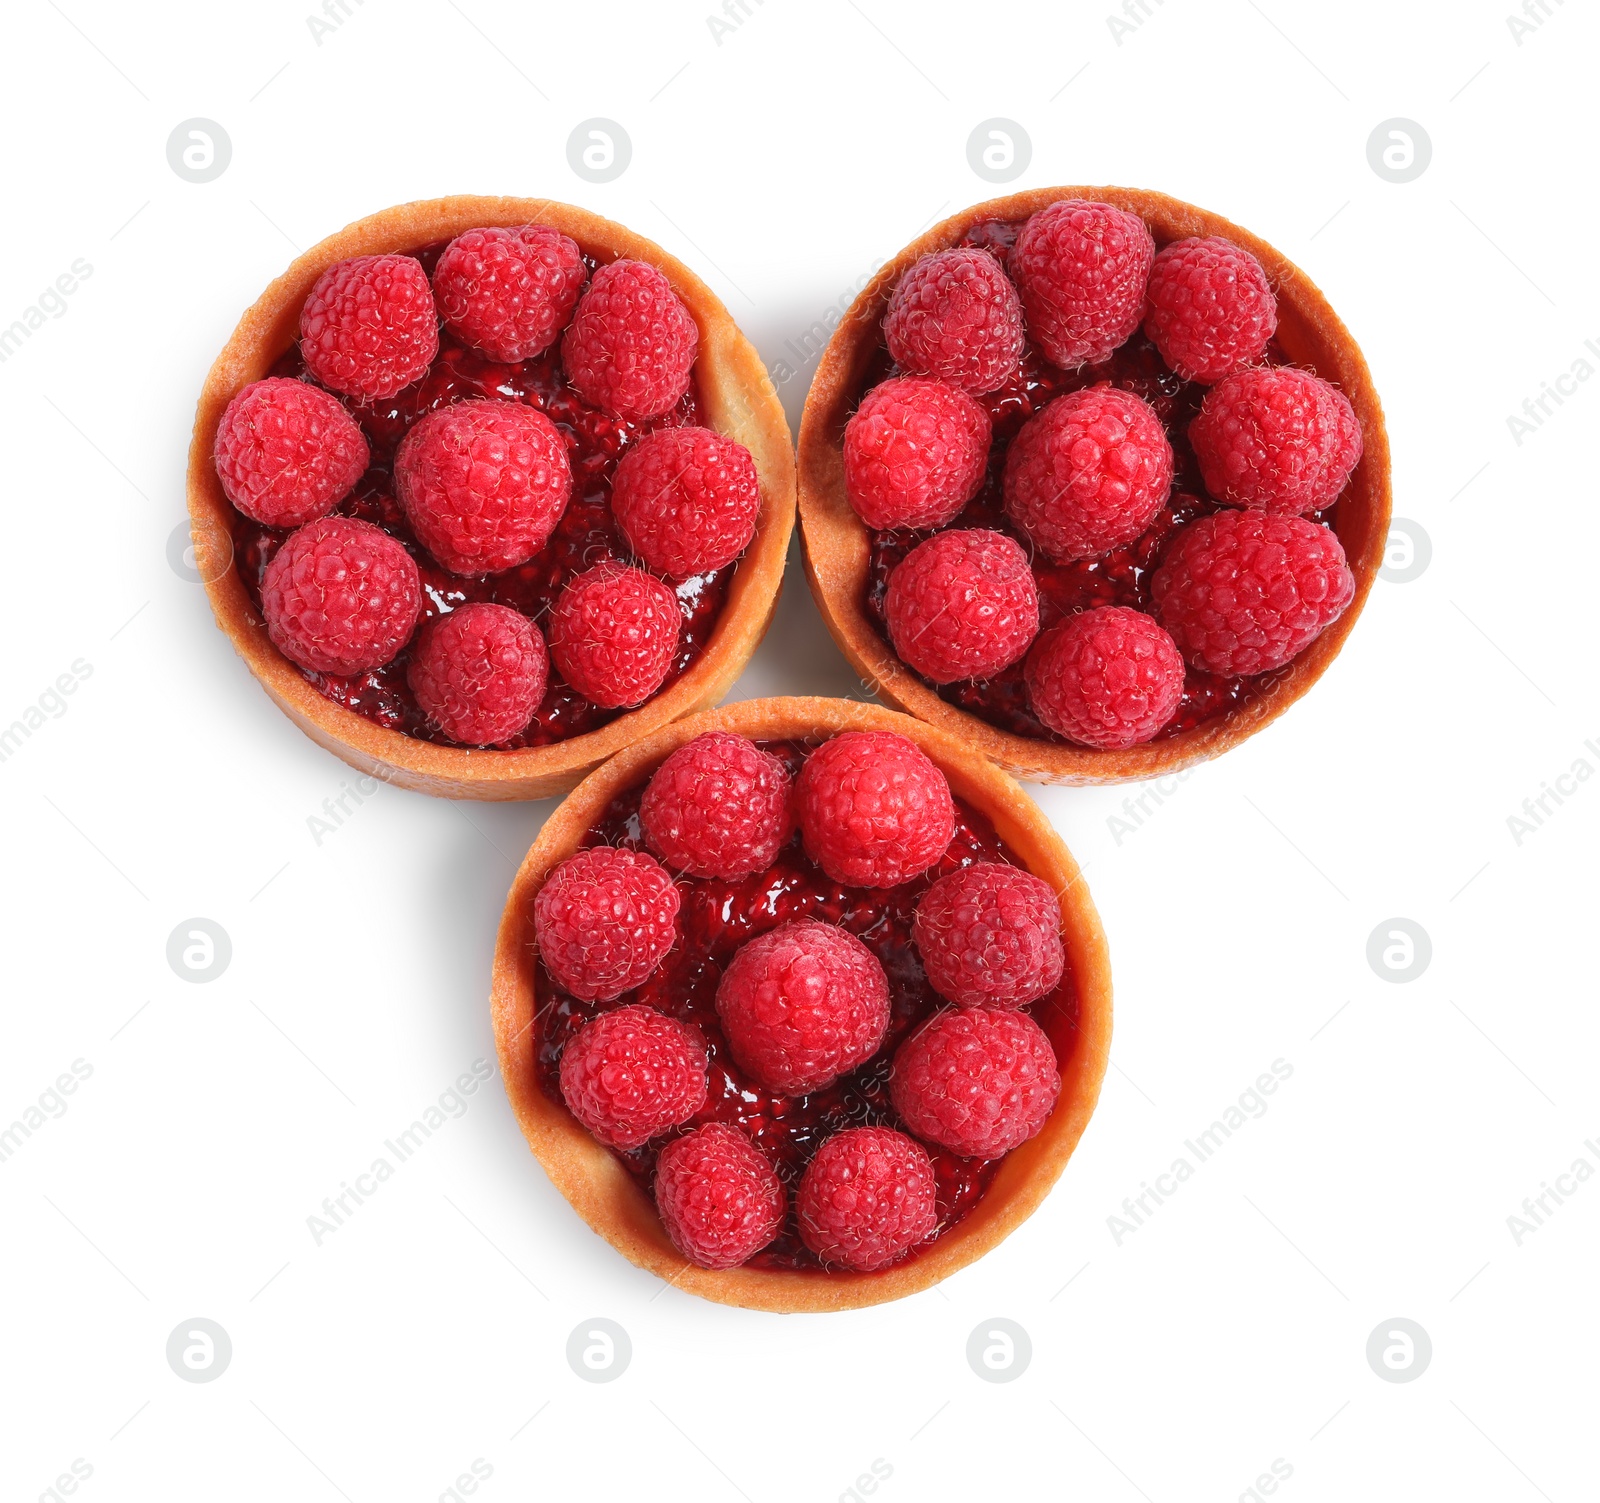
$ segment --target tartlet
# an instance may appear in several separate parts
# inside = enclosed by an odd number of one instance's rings
[[[829,630],[864,682],[885,700],[946,732],[1020,777],[1056,784],[1114,783],[1158,777],[1221,754],[1272,721],[1309,690],[1338,653],[1365,601],[1382,561],[1391,511],[1389,451],[1382,410],[1365,361],[1352,336],[1308,277],[1270,245],[1220,216],[1158,193],[1118,188],[1058,187],[1015,194],[975,205],[931,228],[883,266],[841,320],[821,359],[805,405],[799,440],[800,519],[808,581]],[[1104,750],[1009,731],[947,700],[899,658],[867,606],[873,537],[848,500],[841,448],[845,425],[884,359],[881,322],[898,280],[921,256],[958,245],[973,227],[992,221],[1017,224],[1047,205],[1068,198],[1100,201],[1140,216],[1148,226],[1158,247],[1189,237],[1219,236],[1257,257],[1278,297],[1277,346],[1288,363],[1311,369],[1338,387],[1351,402],[1365,438],[1364,452],[1330,518],[1354,577],[1355,594],[1344,614],[1293,660],[1255,685],[1244,698],[1199,723],[1140,745]]]
[[[1076,863],[1041,811],[1014,780],[953,738],[910,717],[859,702],[797,697],[742,702],[674,723],[623,751],[580,784],[551,815],[514,879],[499,928],[490,1006],[506,1091],[528,1143],[551,1180],[589,1225],[631,1261],[681,1289],[726,1304],[777,1312],[815,1312],[862,1307],[916,1293],[946,1278],[994,1247],[1034,1211],[1063,1171],[1095,1107],[1108,1059],[1111,1024],[1111,981],[1105,935]],[[761,742],[819,743],[844,731],[892,731],[912,740],[945,773],[955,797],[986,819],[1017,862],[1059,893],[1065,955],[1076,998],[1074,1010],[1043,1008],[1037,1020],[1051,1040],[1062,1078],[1061,1096],[1041,1132],[1000,1159],[991,1181],[963,1217],[904,1261],[871,1273],[816,1267],[742,1267],[711,1271],[687,1260],[670,1242],[650,1195],[619,1158],[586,1130],[538,1080],[541,968],[534,939],[534,899],[549,873],[578,849],[585,836],[622,795],[643,785],[667,755],[707,731],[728,731]]]
[[[732,684],[770,624],[782,577],[795,508],[794,466],[789,428],[763,363],[719,299],[695,273],[651,241],[583,209],[547,200],[461,195],[397,206],[358,220],[298,257],[245,314],[207,376],[198,404],[188,470],[187,491],[196,562],[219,625],[275,702],[312,739],[361,771],[413,790],[441,796],[495,800],[539,798],[564,793],[609,756],[674,720],[714,704]],[[414,252],[449,240],[470,228],[530,224],[559,229],[600,265],[623,257],[649,263],[663,273],[693,318],[700,335],[694,385],[701,423],[746,445],[755,461],[762,496],[754,536],[734,568],[711,635],[694,663],[654,697],[594,730],[549,744],[518,749],[481,749],[439,744],[379,725],[325,696],[270,642],[260,614],[233,563],[232,512],[211,459],[218,424],[232,396],[267,375],[296,342],[300,309],[315,280],[331,265],[357,256]]]

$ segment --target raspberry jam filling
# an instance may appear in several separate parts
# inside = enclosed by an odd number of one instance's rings
[[[994,530],[1016,538],[1031,555],[1039,596],[1041,634],[1065,617],[1100,606],[1122,606],[1150,612],[1150,580],[1170,539],[1191,520],[1228,508],[1208,496],[1186,431],[1208,389],[1169,370],[1142,330],[1104,361],[1069,372],[1052,365],[1029,339],[1019,371],[999,390],[975,399],[991,414],[993,438],[985,480],[976,497],[950,526]],[[1174,453],[1174,478],[1168,500],[1147,531],[1133,543],[1100,557],[1056,565],[1032,548],[1004,512],[1002,481],[1009,446],[1026,421],[1060,395],[1104,382],[1147,401],[1161,420]],[[944,700],[1008,732],[1067,745],[1067,740],[1041,723],[1030,710],[1024,678],[1025,658],[987,679],[938,684],[922,680]],[[1250,678],[1217,676],[1187,664],[1180,708],[1154,739],[1171,738],[1270,693],[1287,668]],[[865,606],[887,641],[885,601],[889,576],[906,555],[930,533],[902,531],[871,531]],[[973,224],[957,244],[990,251],[1004,266],[1023,223],[993,220]],[[881,342],[860,386],[863,394],[885,379],[902,374]],[[1264,363],[1283,366],[1288,360],[1275,340],[1268,348]],[[1309,522],[1331,522],[1334,508],[1307,514]]]
[[[696,425],[700,420],[694,385],[666,416],[642,422],[614,418],[580,401],[564,378],[559,341],[539,357],[513,364],[496,363],[462,345],[442,326],[439,352],[426,376],[391,398],[365,404],[333,393],[357,419],[371,449],[370,467],[334,513],[371,522],[397,538],[416,559],[423,590],[423,623],[472,601],[506,604],[541,624],[568,578],[608,559],[635,562],[613,518],[609,494],[616,464],[629,445],[656,428]],[[468,579],[445,571],[417,541],[393,493],[393,453],[412,424],[428,412],[466,398],[494,398],[528,403],[548,416],[566,440],[573,479],[571,499],[551,538],[532,559],[500,573]],[[455,746],[421,710],[406,679],[413,643],[384,667],[348,677],[298,670],[321,694],[375,723],[419,739]],[[552,744],[596,730],[627,711],[597,707],[564,683],[552,664],[547,692],[526,730],[500,746],[505,750]],[[677,655],[658,693],[680,678],[702,655],[716,625],[733,565],[693,576],[674,586],[683,618]],[[259,613],[263,572],[290,530],[270,528],[234,512],[233,541],[238,572]],[[296,345],[280,358],[267,375],[310,380]],[[446,241],[413,253],[430,276]],[[584,256],[590,274],[598,263]]]
[[[982,860],[1018,864],[985,817],[957,799],[955,835],[941,861],[920,877],[889,890],[873,890],[836,884],[807,856],[797,833],[765,871],[740,881],[678,877],[680,939],[664,962],[643,985],[608,1004],[584,1004],[559,988],[541,963],[538,972],[538,1081],[547,1098],[560,1104],[559,1061],[567,1041],[597,1013],[632,1003],[645,1003],[695,1026],[704,1038],[711,1066],[708,1105],[684,1127],[617,1156],[649,1194],[657,1155],[672,1138],[712,1120],[742,1129],[774,1166],[790,1195],[791,1208],[780,1236],[744,1265],[768,1270],[823,1267],[800,1240],[792,1208],[793,1192],[810,1157],[825,1140],[843,1129],[878,1124],[906,1131],[889,1100],[888,1084],[895,1048],[922,1021],[945,1005],[931,989],[910,935],[917,901],[937,877]],[[774,1094],[753,1082],[733,1061],[715,1008],[715,993],[724,968],[741,944],[786,922],[802,917],[834,922],[860,938],[882,963],[890,985],[891,1022],[882,1046],[868,1063],[818,1092],[794,1098]],[[925,1142],[936,1176],[938,1225],[935,1235],[908,1256],[914,1257],[964,1218],[986,1190],[1000,1161],[965,1158]],[[638,815],[642,785],[618,796],[582,842],[644,851]],[[1055,992],[1026,1010],[1038,1019],[1076,1018],[1077,1000],[1070,968]],[[797,743],[759,743],[797,773],[807,751]]]

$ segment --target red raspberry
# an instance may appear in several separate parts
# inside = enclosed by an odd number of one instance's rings
[[[1015,288],[994,256],[978,248],[956,248],[925,255],[903,274],[892,295],[882,325],[890,354],[904,372],[937,378],[973,394],[989,393],[1003,385],[1019,368],[1025,340],[1021,305]]]
[[[790,830],[791,780],[783,763],[743,736],[710,731],[681,746],[662,762],[648,783],[640,801],[639,816],[644,840],[670,867],[694,877],[739,880],[770,867]]]
[[[1224,238],[1191,238],[1169,244],[1155,256],[1148,285],[1143,327],[1168,366],[1182,377],[1210,384],[1261,359],[1277,327],[1276,300],[1263,268],[1252,254]]]
[[[1175,642],[1150,615],[1131,608],[1108,606],[1085,611],[1070,617],[1038,639],[1025,666],[1026,687],[1033,712],[1046,726],[1072,741],[1098,749],[1124,748],[1150,741],[1175,715],[1184,692],[1185,666]]]
[[[896,1052],[889,1084],[891,1100],[909,1130],[927,1142],[942,1146],[964,1157],[998,1158],[1037,1134],[1054,1108],[1062,1085],[1054,1053],[1045,1031],[1026,1013],[984,1008],[954,1008],[941,1012],[905,1041]]]
[[[317,279],[303,304],[300,320],[300,350],[308,371],[323,385],[364,402],[392,396],[424,375],[438,352],[438,316],[426,272],[414,257],[403,255],[360,256],[328,267]]]
[[[500,744],[523,732],[543,698],[548,679],[548,653],[536,626],[514,609],[493,603],[470,603],[462,606],[424,627],[407,670],[408,681],[419,705],[454,742],[475,746]]]
[[[268,378],[248,385],[231,399],[219,423],[214,444],[214,462],[226,497],[243,515],[271,527],[292,528],[326,514],[352,489],[367,467],[370,452],[357,422],[334,396],[308,383],[290,378]]]
[[[962,1006],[1021,1007],[1051,993],[1059,984],[1065,964],[1060,905],[1053,888],[1033,874],[1003,863],[983,862],[946,874],[931,885],[919,900],[913,922],[913,938],[930,984],[943,998]]]
[[[1019,290],[1030,336],[1052,362],[1067,370],[1104,359],[1135,333],[1143,313],[1146,287],[1154,255],[1154,240],[1139,216],[1095,201],[1061,200],[1035,213],[1024,225],[1008,258],[1009,268]]]
[[[834,882],[885,889],[920,875],[942,857],[954,834],[954,806],[946,776],[912,740],[893,732],[846,732],[832,738],[808,756],[798,779],[799,814],[805,849]]]
[[[559,864],[548,876],[534,901],[535,938],[540,957],[557,984],[582,1001],[609,1001],[642,984],[676,943],[680,897],[670,875],[648,854],[597,845],[580,851]]]
[[[516,401],[466,400],[432,411],[415,423],[400,444],[393,464],[397,498],[419,540],[449,572],[461,575],[481,575],[505,570],[528,560],[544,546],[566,508],[572,484],[566,446],[558,429],[542,412]]]
[[[926,1150],[904,1134],[885,1127],[861,1127],[840,1132],[823,1143],[804,1172],[795,1199],[801,1240],[824,1262],[857,1271],[871,1271],[887,1266],[933,1233],[937,1225],[935,1175]]]
[[[1014,522],[1047,556],[1060,563],[1101,556],[1138,538],[1149,526],[1166,501],[1173,475],[1173,453],[1160,419],[1147,403],[1128,392],[1098,385],[1054,399],[1020,430],[1008,453],[1003,480],[1005,510]]]
[[[1347,398],[1336,388],[1312,374],[1288,367],[1250,369],[1226,378],[1207,393],[1200,412],[1189,426],[1189,436],[1208,491],[1220,502],[1299,515],[1328,506],[1337,499],[1363,451],[1362,429]]]
[[[352,675],[389,663],[411,638],[423,608],[416,563],[398,541],[372,524],[337,515],[310,521],[288,537],[267,566],[262,577],[261,604],[270,639],[284,655],[304,669],[334,675]]]
[[[526,225],[512,228],[470,229],[451,242],[440,256],[433,275],[434,295],[447,328],[462,342],[498,362],[510,363],[532,358],[550,346],[570,319],[587,276],[579,246],[565,234],[546,226]]]
[[[657,1158],[654,1198],[670,1239],[683,1255],[702,1267],[719,1270],[738,1266],[771,1242],[783,1225],[788,1201],[779,1177],[745,1134],[722,1123],[709,1123],[666,1144]]]
[[[1036,582],[1026,554],[1016,541],[995,531],[975,529],[945,531],[917,545],[890,574],[885,603],[887,629],[898,656],[917,672],[937,683],[987,678],[1020,659],[1039,630],[1039,606]]]
[[[846,425],[843,438],[843,460],[847,492],[851,505],[867,526],[876,530],[939,528],[954,519],[978,491],[986,469],[992,429],[988,412],[968,394],[939,381],[920,376],[887,379],[868,392]]]
[[[1169,546],[1151,582],[1154,612],[1189,661],[1203,670],[1225,676],[1264,674],[1289,661],[1341,616],[1354,597],[1355,583],[1339,539],[1331,530],[1302,518],[1249,510],[1208,515],[1183,528]]]
[[[688,390],[699,341],[698,326],[665,277],[656,267],[640,261],[619,260],[597,269],[562,341],[562,359],[570,384],[584,402],[624,419],[646,419],[666,414]]]
[[[761,500],[758,475],[748,448],[701,426],[658,429],[628,449],[617,466],[612,485],[612,511],[633,552],[650,568],[678,580],[726,566],[741,554],[753,535]]]
[[[547,627],[550,655],[566,683],[598,707],[617,708],[638,706],[660,687],[674,663],[683,618],[676,595],[667,585],[639,569],[608,560],[569,580],[554,604]]]
[[[888,1027],[890,1008],[888,984],[881,963],[861,940],[832,924],[803,918],[783,925],[742,945],[726,968],[717,988],[716,1007],[735,1060],[767,1089],[796,1097],[819,1089],[868,1060],[880,1047]]]
[[[585,1025],[570,1041],[562,1054],[559,1070],[561,1092],[568,1109],[598,1140],[620,1150],[633,1149],[690,1118],[706,1104],[708,1064],[702,1040],[689,1026],[650,1007],[636,1004],[603,1013]]]

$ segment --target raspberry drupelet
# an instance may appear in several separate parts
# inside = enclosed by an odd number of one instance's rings
[[[954,806],[946,776],[913,741],[894,732],[846,732],[835,736],[811,753],[801,771],[797,788],[800,823],[805,849],[834,881],[860,886],[886,889],[923,873],[945,853],[954,832]]]
[[[770,867],[791,829],[790,804],[793,782],[782,762],[741,735],[709,731],[671,753],[652,776],[640,800],[639,815],[643,838],[668,866],[692,877],[739,880]]]
[[[680,896],[669,874],[648,854],[598,845],[575,853],[550,872],[534,901],[535,938],[541,960],[558,985],[582,1001],[608,1001],[642,984],[655,970],[676,942]]]
[[[744,943],[728,965],[717,987],[716,1007],[736,1061],[766,1088],[796,1097],[820,1089],[871,1057],[883,1041],[889,1020],[889,989],[882,965],[862,941],[836,925],[803,918],[786,924]]]
[[[941,997],[962,1006],[1022,1007],[1049,994],[1060,984],[1065,965],[1060,903],[1054,890],[1038,876],[1004,863],[982,862],[948,873],[932,884],[919,900],[913,922],[913,938],[930,984]]]

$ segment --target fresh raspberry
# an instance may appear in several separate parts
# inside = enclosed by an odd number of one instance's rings
[[[551,612],[547,629],[551,657],[566,683],[598,707],[617,708],[639,705],[658,689],[673,665],[683,619],[676,595],[667,585],[639,569],[608,561],[589,569],[566,583]]]
[[[481,575],[505,570],[528,560],[544,546],[566,508],[572,483],[566,447],[558,428],[541,412],[517,401],[465,400],[430,412],[415,423],[400,444],[393,464],[397,498],[419,540],[447,571],[461,575]]]
[[[917,545],[890,574],[885,603],[887,629],[898,656],[917,672],[936,683],[987,678],[1021,658],[1040,628],[1037,585],[1025,551],[1015,540],[994,531],[973,529],[944,531]]]
[[[799,814],[805,849],[835,883],[885,889],[918,876],[941,858],[954,834],[954,804],[945,775],[912,740],[893,732],[846,732],[832,738],[808,756],[798,779]]]
[[[797,1221],[803,1243],[825,1263],[868,1272],[887,1266],[933,1233],[937,1225],[935,1175],[927,1151],[905,1134],[885,1127],[861,1127],[839,1132],[824,1143],[805,1170],[796,1194]]]
[[[930,984],[943,998],[962,1006],[1020,1007],[1049,994],[1059,984],[1065,964],[1059,900],[1051,886],[1033,874],[1004,863],[984,862],[950,872],[932,884],[918,902],[911,932]]]
[[[374,525],[337,515],[310,521],[288,537],[267,566],[262,577],[261,604],[270,639],[284,655],[304,669],[334,675],[356,674],[389,663],[410,640],[422,611],[421,587],[416,563],[398,541]]]
[[[1024,1012],[979,1008],[951,1008],[937,1015],[905,1041],[896,1052],[889,1084],[892,1103],[912,1134],[965,1157],[998,1158],[1038,1133],[1058,1100],[1061,1082],[1052,1045],[1041,1027]]]
[[[1174,716],[1184,693],[1185,663],[1174,641],[1150,615],[1131,608],[1107,606],[1075,614],[1038,638],[1024,669],[1029,704],[1041,722],[1069,740],[1098,749],[1124,748],[1150,741]]]
[[[1052,362],[1066,370],[1105,359],[1137,331],[1144,309],[1145,291],[1154,255],[1154,240],[1139,216],[1100,202],[1063,199],[1035,213],[1025,222],[1007,261],[1018,288],[1030,335]]]
[[[976,494],[985,474],[992,429],[988,412],[968,394],[942,382],[921,376],[888,379],[868,392],[846,425],[843,438],[843,460],[847,493],[853,508],[870,529],[936,529],[953,520]]]
[[[790,830],[791,779],[783,763],[743,736],[710,731],[681,746],[661,763],[645,788],[638,810],[644,841],[672,868],[698,878],[742,879],[770,867]]]
[[[1165,503],[1173,476],[1173,452],[1160,419],[1148,404],[1133,394],[1103,385],[1068,393],[1052,401],[1020,430],[1008,453],[1003,480],[1005,510],[1012,520],[1042,551],[1059,564],[1103,555],[1139,538]]]
[[[884,335],[891,356],[906,373],[935,377],[975,395],[991,392],[1003,385],[1019,368],[1025,341],[1021,303],[1015,288],[996,259],[987,251],[975,248],[956,248],[924,255],[903,274],[892,295],[883,320]]]
[[[551,345],[572,316],[587,275],[579,246],[565,234],[547,226],[525,225],[516,228],[472,228],[453,240],[438,258],[433,277],[434,295],[445,324],[459,340],[497,362],[512,363],[535,357]]]
[[[430,623],[421,633],[407,669],[408,682],[420,706],[450,739],[465,745],[492,745],[505,742],[525,729],[544,696],[548,675],[548,653],[538,629],[517,610],[494,603],[469,603]]]
[[[1350,402],[1338,389],[1312,374],[1288,367],[1248,369],[1226,378],[1207,393],[1199,414],[1189,426],[1189,436],[1208,491],[1215,499],[1234,505],[1298,515],[1330,505],[1337,499],[1363,451],[1363,434]]]
[[[360,256],[331,266],[320,275],[307,296],[300,316],[300,348],[307,370],[326,387],[364,402],[394,395],[426,373],[438,351],[438,316],[426,272],[414,257],[403,255]]]
[[[1143,327],[1168,366],[1183,378],[1210,384],[1261,359],[1277,327],[1276,299],[1260,262],[1246,250],[1221,237],[1184,239],[1165,246],[1154,258],[1148,285]]]
[[[226,497],[243,515],[271,527],[293,528],[328,513],[352,489],[367,467],[370,450],[357,422],[334,396],[308,383],[290,378],[270,378],[251,383],[231,399],[219,423],[214,444],[214,462]]]
[[[655,1201],[672,1243],[691,1261],[710,1270],[736,1267],[771,1242],[783,1225],[788,1200],[778,1175],[742,1131],[722,1123],[708,1123],[666,1144],[656,1160]]]
[[[1225,676],[1247,676],[1270,671],[1293,658],[1341,615],[1354,597],[1355,582],[1338,537],[1329,529],[1299,517],[1276,515],[1252,509],[1204,516],[1180,531],[1168,548],[1152,580],[1151,594],[1156,616],[1191,663],[1206,671]]]
[[[610,1001],[646,981],[675,943],[680,897],[670,875],[650,855],[601,845],[579,851],[551,871],[534,901],[535,939],[540,956],[555,982],[580,1001]]]
[[[615,470],[612,489],[612,511],[633,552],[650,568],[678,580],[726,566],[739,556],[753,536],[760,505],[760,482],[748,448],[705,427],[659,428],[628,449]]]
[[[569,1110],[597,1139],[617,1149],[633,1149],[690,1118],[705,1105],[707,1094],[707,1058],[702,1040],[689,1026],[650,1007],[636,1004],[604,1012],[585,1025],[566,1046],[559,1065],[560,1091]]]
[[[804,919],[785,924],[743,944],[725,970],[716,991],[716,1007],[735,1060],[765,1088],[796,1097],[819,1089],[869,1059],[881,1045],[888,1026],[890,1009],[888,983],[881,963],[861,940],[833,924]]]
[[[688,390],[699,341],[698,326],[665,277],[656,267],[640,261],[619,260],[597,269],[562,340],[562,361],[570,383],[582,400],[617,417],[644,420],[667,413]]]

